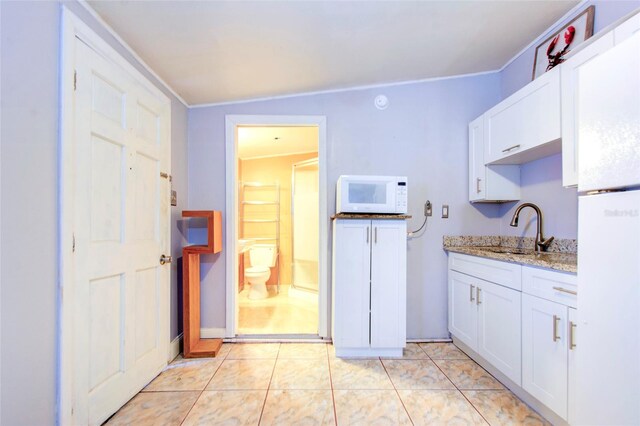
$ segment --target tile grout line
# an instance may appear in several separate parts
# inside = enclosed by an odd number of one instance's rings
[[[275,360],[273,368],[267,388],[264,399],[260,414],[258,421],[258,426],[261,423],[268,396],[271,389],[271,385],[279,357],[280,350],[282,344],[278,342],[278,351],[277,351]]]
[[[201,391],[197,398],[196,398],[191,406],[180,423],[180,425],[183,425],[186,420],[188,416],[192,411],[198,401],[204,393],[207,387],[213,379],[215,375],[219,370],[226,359],[227,353],[218,366],[215,370],[214,372]]]
[[[402,399],[394,382],[391,378],[382,359],[383,358],[379,358],[384,370],[388,377],[399,400],[409,420],[412,425],[415,425],[415,423],[411,417],[411,416],[408,411],[404,402]]]
[[[445,376],[453,385],[456,389],[463,397],[488,425],[492,425],[491,424],[482,414],[478,409],[469,399],[462,391],[453,381],[440,367],[435,361],[434,359],[431,359],[433,363]],[[440,359],[440,361],[449,361],[446,359]],[[474,362],[476,361],[471,360]]]

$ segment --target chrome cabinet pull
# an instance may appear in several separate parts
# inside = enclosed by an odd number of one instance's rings
[[[163,265],[167,263],[171,263],[172,261],[172,256],[169,256],[162,254],[159,261],[160,265]]]
[[[481,288],[479,287],[477,287],[476,298],[476,304],[479,305],[481,304],[480,296]]]
[[[561,339],[560,338],[558,335],[558,324],[561,318],[556,315],[553,315],[553,341],[556,342]]]
[[[482,179],[480,178],[476,178],[476,189],[477,193],[480,193],[481,191],[480,187],[480,183]]]
[[[369,241],[369,237],[370,229],[367,225],[366,232],[366,242],[368,245]]]
[[[575,329],[577,328],[577,324],[571,321],[570,320],[569,335],[569,349],[572,350],[577,346],[575,343]]]
[[[515,149],[520,148],[520,144],[519,144],[512,146],[508,148],[502,150],[503,153],[510,152],[510,151]]]
[[[377,243],[377,227],[375,227],[374,230],[374,243],[378,244]]]
[[[553,289],[557,291],[562,292],[573,295],[577,295],[577,292],[572,290],[567,289],[560,287],[555,287],[554,285]]]
[[[474,285],[470,285],[470,292],[469,296],[470,298],[470,302],[473,302],[475,300],[473,296],[474,289],[475,287]]]

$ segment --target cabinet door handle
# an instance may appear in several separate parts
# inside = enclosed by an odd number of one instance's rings
[[[560,287],[558,287],[554,286],[553,289],[557,291],[573,295],[577,295],[577,292],[572,290],[567,289]]]
[[[481,191],[480,187],[480,183],[482,179],[480,178],[476,178],[476,189],[477,193],[480,193]]]
[[[481,304],[480,295],[481,289],[482,288],[478,287],[476,289],[476,304],[479,305]]]
[[[369,241],[370,237],[369,238],[370,230],[370,229],[367,225],[366,232],[366,242],[368,245]]]
[[[559,340],[560,340],[560,336],[558,336],[558,324],[561,318],[556,315],[553,315],[553,341],[555,342]]]
[[[375,227],[374,230],[374,243],[378,244],[377,243],[377,227]]]
[[[510,151],[515,149],[520,148],[520,144],[519,144],[512,146],[508,148],[502,150],[503,153],[510,152]]]
[[[568,323],[570,324],[569,331],[569,349],[572,350],[577,346],[575,343],[575,329],[577,328],[577,324],[571,321]]]
[[[470,298],[470,302],[473,302],[475,300],[473,295],[475,286],[474,285],[470,285],[470,292],[469,296]]]

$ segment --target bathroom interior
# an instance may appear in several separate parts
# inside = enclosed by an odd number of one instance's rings
[[[318,128],[314,126],[287,127],[273,126],[262,127],[249,126],[238,128],[238,218],[238,298],[238,336],[307,335],[318,336],[318,269],[319,227]]]

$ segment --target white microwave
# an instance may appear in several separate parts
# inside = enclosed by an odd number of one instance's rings
[[[336,200],[336,213],[370,213],[393,214],[406,214],[408,196],[407,177],[397,176],[373,176],[341,175],[337,181]]]

